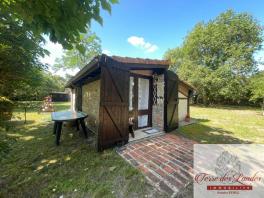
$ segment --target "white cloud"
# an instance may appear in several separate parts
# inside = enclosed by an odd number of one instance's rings
[[[108,49],[104,49],[103,48],[102,53],[110,56],[111,55],[111,51],[107,50]]]
[[[66,74],[73,76],[75,76],[79,71],[79,69],[77,68],[73,68],[75,69],[61,69],[56,72],[54,72],[54,74],[64,77],[66,76]]]
[[[127,39],[128,43],[129,43],[133,46],[140,48],[146,51],[147,52],[151,53],[156,51],[157,49],[158,51],[158,46],[145,41],[145,39],[143,37],[131,36]]]
[[[145,44],[144,38],[142,37],[132,36],[128,38],[127,41],[132,45],[138,47],[143,47]]]
[[[57,75],[64,77],[66,77],[67,74],[73,76],[75,76],[80,70],[79,68],[69,69],[64,69],[62,68],[56,71],[52,69],[54,68],[49,67],[49,70],[52,74]]]
[[[56,44],[52,42],[46,37],[46,44],[42,47],[46,49],[50,52],[49,56],[46,55],[45,57],[41,58],[40,59],[41,62],[45,64],[47,64],[51,67],[48,68],[50,72],[56,75],[59,75],[65,78],[66,74],[74,75],[80,70],[78,69],[65,69],[67,70],[61,69],[57,71],[54,71],[52,68],[53,64],[54,65],[56,58],[61,58],[63,54],[63,48],[60,44],[56,43]]]
[[[158,49],[157,45],[153,45],[147,49],[147,52],[154,52]]]

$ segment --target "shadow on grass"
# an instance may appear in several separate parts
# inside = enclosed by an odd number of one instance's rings
[[[233,132],[225,130],[225,129],[214,127],[210,127],[205,124],[205,123],[211,121],[207,119],[196,119],[197,123],[181,127],[174,132],[172,133],[177,134],[179,134],[183,136],[198,142],[200,143],[209,144],[243,144],[254,143],[250,141],[246,141],[235,137],[234,136]]]
[[[1,127],[0,129],[6,132],[12,131],[13,129],[13,131],[16,130],[17,127],[25,127],[26,125],[30,125],[35,123],[35,121],[33,120],[27,120],[25,124],[25,121],[21,119],[22,120],[15,120],[7,121],[3,122]]]
[[[42,112],[41,108],[44,103],[42,102],[44,101],[27,101],[28,104],[27,105],[23,105],[23,102],[18,102],[18,103],[15,107],[13,112],[16,113],[24,113],[25,109],[24,106],[27,106],[26,111],[28,113],[36,112],[40,113]],[[70,102],[53,102],[52,104],[54,108],[55,111],[69,110],[70,108]]]
[[[1,165],[0,170],[4,176],[0,178],[0,196],[9,197],[19,197],[19,195],[23,197],[41,197],[41,191],[48,191],[47,194],[57,194],[51,190],[58,183],[63,182],[63,176],[66,184],[70,178],[66,175],[73,174],[72,177],[75,178],[74,172],[77,170],[83,172],[78,161],[83,159],[83,156],[95,157],[97,154],[90,143],[92,143],[81,137],[82,131],[78,132],[74,129],[63,127],[60,146],[55,146],[55,135],[53,135],[53,124],[46,122],[41,123],[36,126],[30,127],[26,125],[20,124],[20,121],[16,121],[16,128],[6,132],[6,135],[16,141],[16,142],[11,149],[13,154],[8,155],[3,163],[4,164],[8,164],[8,169]],[[83,169],[86,167],[85,160],[83,160]],[[52,187],[48,184],[53,183]],[[69,189],[73,192],[75,189]],[[73,163],[74,160],[77,163]]]
[[[40,107],[38,108],[28,108],[26,109],[26,113],[40,112],[41,108]],[[13,112],[15,113],[19,113],[24,114],[25,110],[24,108],[15,108]]]
[[[26,120],[26,122],[25,124],[25,120],[21,119],[22,120],[13,120],[9,122],[9,124],[15,127],[20,127],[28,124],[29,125],[35,123],[35,120]]]
[[[59,197],[62,195],[73,197],[100,197],[102,193],[111,197],[118,197],[118,195],[123,195],[120,197],[143,197],[140,195],[155,193],[155,189],[148,184],[142,175],[121,158],[112,148],[100,153],[96,152],[91,137],[84,139],[82,131],[77,132],[75,128],[69,128],[63,127],[60,146],[55,146],[55,137],[53,134],[53,125],[49,122],[40,122],[39,124],[31,126],[21,126],[14,130],[7,132],[8,136],[16,140],[11,149],[3,161],[1,162],[0,169],[1,174],[0,179],[0,197]],[[163,197],[158,192],[156,197]]]

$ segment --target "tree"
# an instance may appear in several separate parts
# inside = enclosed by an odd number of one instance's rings
[[[254,58],[254,53],[261,49],[261,44],[263,40],[262,35],[262,29],[260,25],[251,15],[244,13],[235,13],[230,9],[207,23],[198,23],[190,33],[186,37],[182,46],[167,51],[163,57],[171,61],[171,69],[178,72],[180,78],[187,81],[195,86],[198,90],[199,95],[197,99],[206,104],[211,103],[240,103],[249,99],[248,82],[248,77],[256,72],[257,62]]]
[[[262,107],[263,114],[264,116],[264,71],[260,72],[259,72],[255,75],[251,77],[250,82],[251,98],[252,101],[259,101],[263,100],[260,103]]]
[[[0,10],[1,12],[5,11],[9,13],[13,16],[21,21],[24,27],[33,32],[37,35],[45,34],[49,36],[50,40],[55,43],[57,42],[61,44],[64,48],[71,49],[74,43],[81,50],[84,48],[79,44],[80,40],[80,33],[87,33],[87,28],[90,24],[91,20],[95,20],[101,24],[103,24],[103,20],[99,13],[101,8],[111,13],[111,8],[112,4],[118,3],[118,0],[56,0],[58,1],[50,0],[41,1],[29,0],[2,0],[0,3]]]
[[[36,100],[38,101],[43,100],[44,97],[49,95],[51,92],[56,91],[64,91],[65,88],[64,88],[66,81],[63,77],[55,75],[53,75],[49,72],[48,71],[40,70],[38,74],[37,72],[36,75],[38,79],[34,79],[35,84],[30,84],[22,83],[20,87],[14,90],[13,93],[12,99],[14,100],[18,100],[29,101]]]
[[[86,34],[81,34],[80,37],[80,42],[83,47],[84,45],[84,51],[82,52],[79,51],[76,45],[74,45],[73,49],[64,51],[64,55],[60,58],[55,60],[57,61],[56,62],[53,67],[55,70],[62,69],[71,69],[78,68],[80,69],[90,62],[92,58],[101,53],[101,49],[100,40],[94,33],[89,32]]]
[[[51,89],[60,91],[65,81],[59,77],[53,76],[45,71],[46,66],[39,61],[39,57],[42,57],[49,52],[41,47],[45,40],[41,36],[37,37],[22,26],[19,20],[15,20],[11,15],[5,13],[1,13],[0,16],[0,87],[0,96],[4,96],[10,99],[39,99],[45,95],[47,95]]]
[[[0,95],[5,96],[9,98],[13,96],[15,89],[19,89],[23,84],[32,85],[38,83],[39,71],[46,67],[39,61],[39,57],[42,57],[49,52],[43,49],[40,45],[44,43],[44,39],[40,36],[40,37],[33,36],[35,35],[22,26],[19,20],[15,20],[10,14],[4,13],[0,13],[0,77]]]

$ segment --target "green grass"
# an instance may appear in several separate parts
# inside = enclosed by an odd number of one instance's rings
[[[62,195],[66,197],[142,197],[146,195],[150,197],[164,197],[165,195],[157,192],[154,188],[147,183],[144,176],[126,162],[112,148],[101,153],[96,152],[89,141],[80,136],[78,132],[74,129],[64,127],[62,133],[61,144],[59,147],[55,146],[55,138],[52,133],[53,127],[49,113],[38,113],[38,108],[34,109],[29,109],[27,116],[27,124],[24,124],[23,115],[23,109],[15,109],[15,116],[16,120],[11,121],[12,127],[8,131],[0,130],[0,197],[58,197]],[[223,106],[215,107],[203,107],[195,106],[191,108],[191,116],[197,119],[198,123],[183,127],[174,133],[182,135],[202,143],[264,143],[264,118],[258,109],[246,107],[227,107]],[[55,111],[69,109],[69,103],[55,103]]]
[[[264,143],[264,116],[261,115],[260,109],[249,107],[243,107],[221,106],[212,107],[192,106],[191,109],[191,117],[197,119],[197,123],[180,128],[176,133],[177,133],[201,143]]]
[[[0,130],[0,150],[0,197],[58,197],[62,195],[66,197],[144,197],[153,193],[156,190],[146,182],[144,176],[126,162],[112,149],[107,150],[101,153],[96,152],[92,146],[90,146],[89,141],[79,136],[75,129],[68,129],[64,127],[61,140],[62,142],[60,146],[55,146],[55,138],[52,133],[53,127],[49,113],[38,113],[36,109],[31,109],[27,115],[27,124],[22,120],[12,120],[12,126],[8,131]],[[69,103],[55,103],[55,110],[63,110],[69,108]],[[15,118],[23,117],[23,110],[18,108],[15,112]],[[162,195],[158,193],[157,197]]]

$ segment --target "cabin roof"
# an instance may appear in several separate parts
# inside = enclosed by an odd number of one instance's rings
[[[180,79],[179,80],[180,84],[181,83],[190,90],[196,90],[196,88],[185,81],[184,81]]]
[[[103,54],[93,58],[88,64],[84,67],[74,76],[66,83],[66,87],[71,87],[83,78],[87,77],[89,74],[92,78],[94,76],[92,75],[97,75],[96,71],[99,69],[101,64],[107,64],[108,61],[118,63],[118,65],[125,68],[129,70],[138,69],[168,69],[169,67],[169,62],[165,60],[150,59],[136,58],[127,57],[115,56],[108,56],[104,54]]]
[[[49,93],[52,94],[70,94],[66,92],[53,91]]]
[[[127,57],[115,56],[111,56],[112,59],[119,62],[123,63],[134,64],[141,64],[145,65],[143,64],[150,65],[161,65],[168,66],[169,64],[170,63],[166,60],[151,59],[135,58]]]

